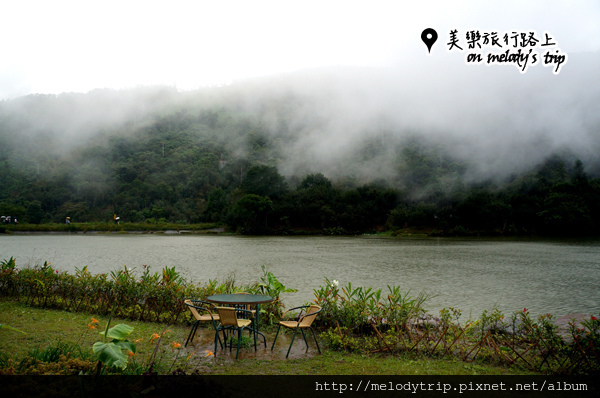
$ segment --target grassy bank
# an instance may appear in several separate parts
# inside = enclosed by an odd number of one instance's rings
[[[478,361],[468,363],[452,359],[435,359],[413,354],[396,355],[353,353],[332,350],[321,343],[323,353],[319,355],[314,350],[304,351],[293,359],[285,359],[285,353],[271,352],[270,345],[274,338],[273,328],[267,330],[268,347],[259,346],[259,355],[253,356],[253,348],[242,349],[248,356],[236,361],[228,352],[218,351],[216,357],[208,354],[199,343],[183,347],[191,326],[180,324],[167,325],[158,323],[134,321],[115,318],[110,325],[125,323],[134,328],[129,340],[137,342],[138,350],[131,359],[130,367],[136,366],[149,367],[148,362],[157,346],[157,340],[151,336],[167,331],[158,345],[157,362],[153,368],[164,374],[179,368],[189,374],[194,373],[222,375],[366,375],[370,374],[389,375],[477,375],[536,374],[523,368],[495,366]],[[7,298],[0,298],[1,323],[10,327],[0,327],[0,358],[4,369],[11,359],[14,367],[34,353],[59,351],[59,343],[66,347],[77,346],[82,350],[72,351],[71,356],[78,356],[93,361],[92,346],[94,342],[101,340],[100,332],[109,318],[93,314],[34,308]],[[205,328],[200,332],[209,336],[214,332]],[[304,347],[302,341],[296,341],[295,346],[299,349]],[[92,318],[99,320],[98,325],[92,324]],[[177,344],[183,345],[174,349]]]
[[[91,223],[70,223],[72,224],[58,223],[34,224],[21,223],[17,225],[13,224],[0,225],[0,231],[5,233],[18,232],[97,232],[129,232],[172,231],[209,232],[219,228],[223,229],[220,224],[212,223],[188,224],[181,224],[161,222],[155,223],[131,223],[123,222],[119,224],[112,222],[95,222]]]

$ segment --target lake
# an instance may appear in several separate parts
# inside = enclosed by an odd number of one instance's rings
[[[87,266],[91,273],[106,273],[120,269],[125,265],[140,274],[143,265],[149,265],[152,271],[160,271],[164,266],[175,267],[187,280],[204,283],[211,279],[223,280],[233,275],[238,284],[256,282],[262,277],[261,265],[265,265],[287,287],[298,289],[297,293],[281,295],[287,308],[313,300],[313,290],[324,283],[324,277],[338,280],[341,286],[348,285],[387,289],[388,285],[400,286],[402,291],[415,295],[422,291],[432,296],[424,306],[435,315],[443,307],[461,308],[464,316],[479,317],[483,310],[491,310],[495,306],[506,314],[527,308],[535,315],[550,313],[557,316],[579,312],[598,314],[600,310],[600,239],[580,240],[547,240],[511,238],[399,238],[368,236],[346,237],[262,237],[219,235],[151,234],[14,234],[0,236],[0,259],[16,258],[18,267],[41,265],[47,260],[58,270],[74,273],[75,269]]]

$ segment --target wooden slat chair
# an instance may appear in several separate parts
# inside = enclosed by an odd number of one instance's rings
[[[230,352],[233,344],[233,337],[237,331],[238,333],[238,343],[236,355],[236,359],[238,358],[242,335],[244,329],[249,328],[252,323],[252,319],[244,319],[238,318],[238,314],[251,313],[251,311],[241,309],[237,309],[233,307],[216,307],[220,319],[220,323],[217,327],[215,338],[215,355],[216,357],[217,343],[218,336],[220,331],[226,332],[231,330],[232,331],[230,343]],[[256,352],[257,344],[256,334],[254,334],[254,347]]]
[[[301,311],[296,321],[287,321],[283,320],[279,322],[279,324],[276,335],[273,342],[271,350],[273,350],[275,344],[280,330],[282,326],[289,329],[294,329],[294,333],[286,356],[287,359],[292,347],[297,331],[301,331],[308,349],[308,343],[303,329],[310,329],[312,333],[319,352],[321,353],[315,333],[311,325],[316,318],[317,314],[321,311],[321,307],[317,305],[306,305],[292,308],[284,312],[281,318],[284,318],[287,313],[294,310],[301,309]],[[304,314],[301,313],[305,310]]]
[[[189,308],[195,320],[192,326],[192,328],[185,344],[185,347],[191,341],[192,341],[200,324],[206,322],[211,322],[216,331],[217,327],[217,323],[220,319],[218,314],[212,312],[214,308],[212,304],[201,300],[186,299],[184,302]],[[222,345],[220,338],[219,339],[219,343]]]

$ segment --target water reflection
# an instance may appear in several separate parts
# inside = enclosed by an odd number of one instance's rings
[[[267,335],[267,345],[262,344],[257,344],[257,349],[255,350],[253,345],[240,348],[238,360],[246,359],[277,360],[285,359],[291,342],[292,333],[279,333],[276,344],[271,351],[271,346],[274,336],[270,334]],[[190,353],[195,352],[202,353],[209,352],[217,355],[213,356],[224,362],[231,362],[236,360],[236,345],[231,349],[227,347],[223,349],[217,344],[217,351],[214,350],[214,330],[207,328],[199,328],[196,335],[186,348]],[[297,335],[289,355],[288,359],[309,358],[319,353],[313,340],[308,340],[309,345],[308,348],[302,337]]]

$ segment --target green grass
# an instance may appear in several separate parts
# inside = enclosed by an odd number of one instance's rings
[[[455,359],[433,359],[411,354],[392,355],[352,353],[333,351],[322,346],[322,355],[317,354],[313,344],[307,354],[303,349],[301,357],[286,359],[287,343],[283,340],[278,340],[277,346],[283,346],[280,354],[273,354],[269,348],[274,336],[272,331],[267,331],[268,348],[258,348],[265,355],[247,356],[237,360],[219,350],[216,357],[207,354],[211,345],[200,347],[190,345],[182,347],[191,327],[184,325],[168,325],[117,319],[112,319],[111,326],[124,323],[134,327],[129,341],[141,340],[136,343],[137,351],[133,358],[137,365],[147,364],[157,345],[152,335],[166,330],[156,355],[158,365],[154,368],[162,374],[180,368],[189,373],[224,375],[248,375],[252,374],[275,375],[477,375],[534,374],[528,370],[495,366],[481,362],[468,363]],[[85,355],[90,354],[93,343],[102,339],[99,332],[104,330],[109,319],[92,314],[74,313],[30,307],[10,299],[0,298],[0,323],[11,327],[0,327],[0,354],[17,362],[37,351],[38,355],[64,347],[72,349],[77,344]],[[93,317],[99,321],[98,329],[88,329]],[[200,331],[210,338],[212,332],[209,328]],[[293,346],[301,347],[304,343],[299,339]],[[183,344],[181,348],[174,349],[173,343]],[[253,353],[251,348],[244,348],[245,352]],[[132,361],[130,369],[135,367]]]

